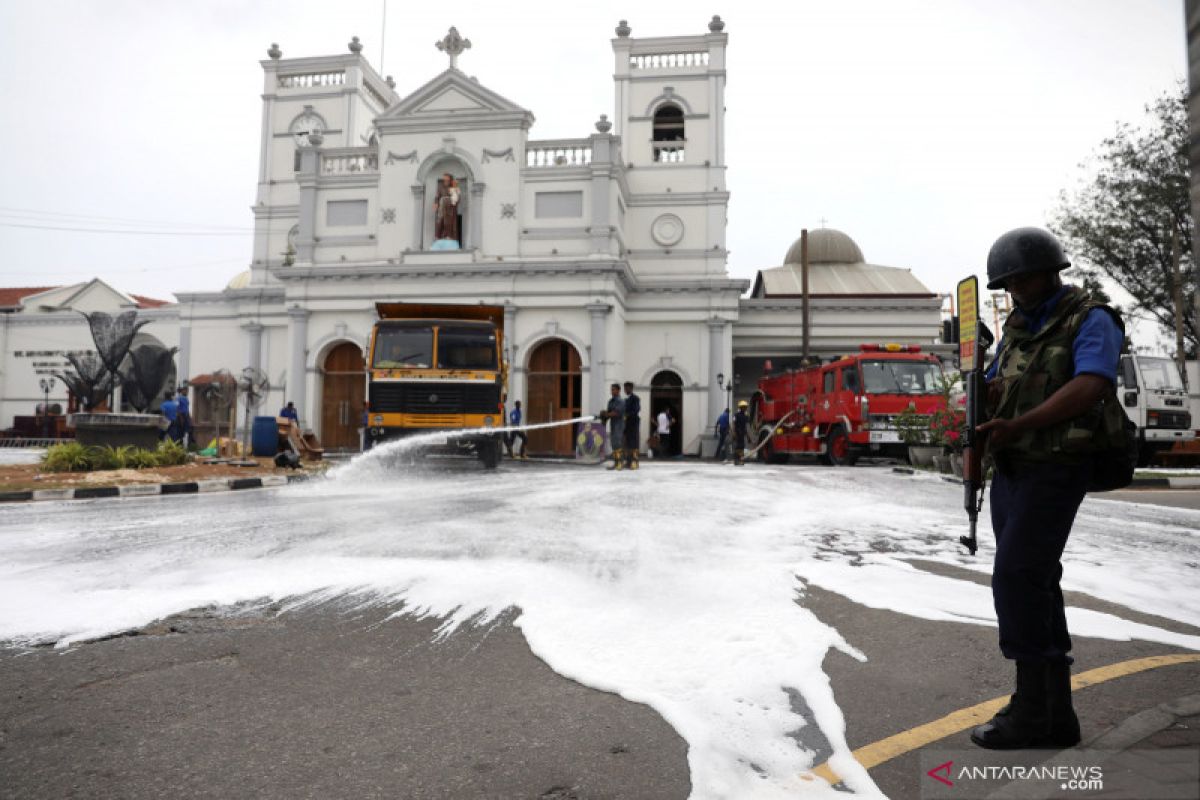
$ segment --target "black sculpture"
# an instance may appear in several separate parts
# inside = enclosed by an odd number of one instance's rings
[[[66,356],[75,370],[74,374],[64,372],[55,373],[68,387],[73,395],[79,399],[85,411],[90,412],[102,403],[113,386],[113,377],[96,353],[90,351],[81,354],[69,353]]]
[[[150,320],[137,321],[137,310],[124,311],[115,317],[104,312],[83,313],[89,324],[93,340],[101,360],[111,373],[119,376],[121,365],[132,344],[133,338],[139,330],[150,322]]]
[[[124,397],[139,412],[145,413],[157,398],[165,385],[173,367],[173,356],[179,349],[175,347],[168,349],[156,344],[143,344],[129,352],[130,367],[122,372]]]

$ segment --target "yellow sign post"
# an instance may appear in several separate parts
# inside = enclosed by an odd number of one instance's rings
[[[973,275],[959,282],[957,286],[957,302],[959,321],[959,355],[960,369],[964,374],[975,369],[977,354],[978,288],[978,279]]]

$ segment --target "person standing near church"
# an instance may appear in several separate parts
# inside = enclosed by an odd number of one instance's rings
[[[519,428],[510,432],[509,446],[508,447],[510,456],[522,460],[527,460],[526,450],[527,448],[527,435],[524,430],[519,429],[522,424],[523,415],[521,401],[516,399],[513,410],[509,413],[509,426],[515,428]],[[520,439],[520,448],[514,456],[516,439]]]
[[[734,444],[734,466],[744,466],[744,455],[748,430],[749,417],[747,411],[749,405],[747,401],[742,400],[737,403],[737,411],[733,420]]]
[[[458,206],[460,198],[460,191],[457,182],[450,173],[444,173],[439,181],[433,209],[435,214],[435,239],[458,240]]]
[[[726,407],[716,421],[716,428],[718,440],[713,460],[722,461],[724,456],[724,451],[730,428],[730,409]]]
[[[187,388],[181,387],[178,394],[177,405],[177,425],[178,441],[186,447],[192,432],[192,427],[190,411],[190,403],[186,394]]]
[[[639,466],[638,460],[639,456],[640,413],[641,409],[640,398],[634,392],[634,384],[628,381],[623,384],[625,393],[623,429],[624,443],[623,453],[626,468],[636,470]]]
[[[657,457],[663,458],[671,454],[671,446],[670,442],[671,432],[671,425],[673,421],[673,417],[669,406],[664,406],[656,417]]]
[[[608,420],[610,448],[612,452],[613,463],[608,469],[620,470],[623,466],[623,449],[624,401],[621,397],[621,388],[619,384],[613,383],[610,388],[611,395],[606,408],[604,416]]]
[[[298,412],[292,401],[288,401],[285,407],[281,409],[278,416],[284,418],[291,420],[293,424],[298,425],[299,423]]]

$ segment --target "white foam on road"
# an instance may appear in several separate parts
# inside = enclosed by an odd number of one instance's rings
[[[38,509],[0,508],[0,639],[67,643],[137,626],[186,608],[267,598],[319,598],[356,593],[372,602],[404,602],[408,612],[442,616],[446,636],[459,625],[485,623],[512,605],[522,609],[517,621],[535,653],[560,674],[654,707],[688,742],[694,798],[836,797],[840,794],[802,774],[827,756],[855,793],[879,796],[867,773],[848,755],[842,717],[821,664],[831,647],[862,659],[862,653],[802,605],[805,584],[827,587],[863,604],[924,618],[995,625],[987,587],[917,569],[907,559],[932,558],[978,570],[988,566],[991,536],[984,533],[978,559],[952,554],[964,523],[960,488],[926,477],[907,478],[882,471],[653,464],[634,474],[578,469],[428,470],[395,466],[395,447],[358,461],[333,480],[268,492],[81,504],[41,504]],[[1200,512],[1087,501],[1068,551],[1065,584],[1158,615],[1200,626],[1200,601],[1194,590],[1200,556]],[[1117,639],[1135,637],[1200,650],[1200,640],[1102,613],[1070,610],[1075,633]],[[797,690],[808,709],[794,708],[786,689]]]

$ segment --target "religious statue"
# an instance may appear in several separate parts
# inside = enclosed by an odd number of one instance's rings
[[[458,206],[460,198],[460,190],[457,182],[450,173],[444,173],[439,181],[433,207],[435,218],[435,240],[448,240],[457,242],[459,238],[458,225]]]

